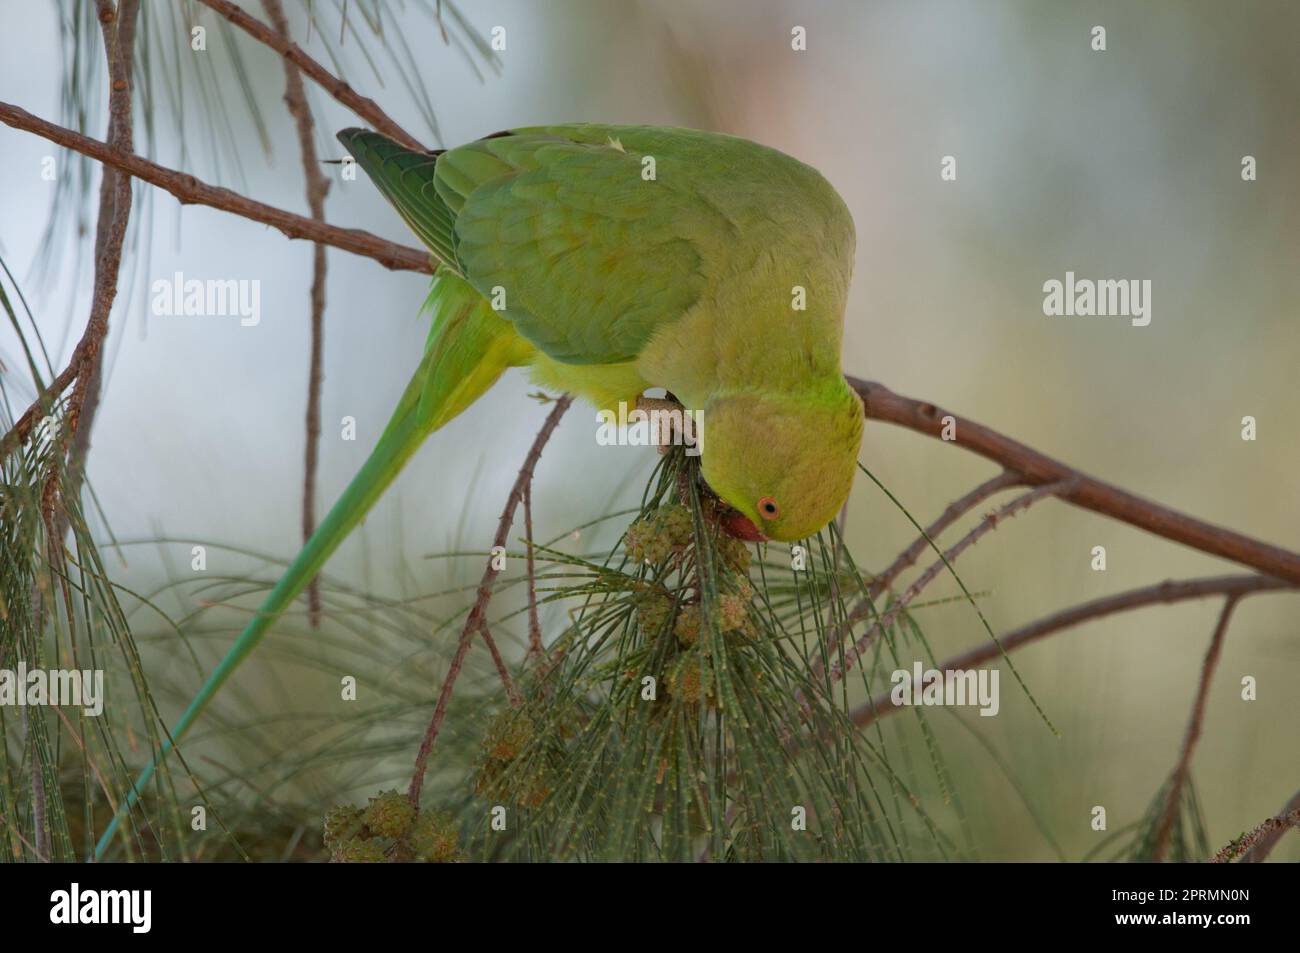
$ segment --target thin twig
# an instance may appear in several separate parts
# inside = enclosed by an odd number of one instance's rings
[[[13,832],[20,842],[35,854],[41,862],[50,863],[49,859],[42,855],[39,849],[23,836],[20,829],[4,815],[0,815],[0,821]]]
[[[111,3],[99,0],[99,13],[110,82],[110,98],[107,142],[115,148],[133,152],[133,121],[132,114],[134,50],[140,0],[121,0],[114,18]],[[100,347],[90,360],[90,365],[79,375],[84,382],[84,396],[68,459],[66,496],[78,498],[89,452],[94,422],[99,407],[105,351]],[[105,252],[114,229],[117,198],[124,173],[104,165],[102,171],[94,256],[97,284],[101,270],[112,265]],[[59,513],[57,531],[59,540],[66,535],[69,520],[65,510]]]
[[[0,102],[0,122],[27,131],[121,170],[168,192],[183,204],[198,204],[223,210],[275,228],[290,238],[319,242],[377,261],[388,269],[433,274],[433,266],[428,252],[390,242],[363,230],[331,226],[248,198],[230,190],[205,183],[189,174],[166,168],[133,153],[121,152],[107,144],[45,120],[9,103]]]
[[[866,630],[846,656],[842,664],[837,664],[832,670],[832,678],[836,680],[842,677],[868,647],[878,632],[887,630],[900,613],[938,576],[967,549],[1005,520],[1028,508],[1041,499],[1060,494],[1069,488],[1070,480],[1041,486],[1019,497],[990,514],[925,570],[891,606]],[[873,611],[873,607],[865,605],[851,613],[846,621],[850,624]]]
[[[63,724],[69,736],[81,753],[84,759],[89,765],[103,795],[109,806],[115,813],[117,809],[117,803],[101,772],[98,762],[92,752],[88,750],[81,735],[59,706],[51,706],[53,711]]]
[[[419,806],[428,757],[442,725],[453,689],[474,634],[480,631],[497,658],[486,624],[486,611],[492,595],[494,582],[499,572],[494,565],[494,557],[490,556],[477,590],[475,602],[468,616],[439,694],[435,709],[418,753],[408,796],[414,805]],[[542,451],[561,418],[572,402],[572,396],[564,395],[558,399],[532,444],[513,486],[500,518],[493,548],[504,547],[516,508],[521,500],[526,486],[531,482],[534,469]],[[504,680],[513,704],[516,697],[507,674]]]
[[[108,329],[108,317],[117,292],[117,279],[131,203],[131,180],[119,175],[114,182],[111,223],[96,263],[91,312],[85,329],[66,367],[24,413],[0,442],[0,460],[25,440],[39,416],[49,410],[53,402],[75,380],[77,385],[67,407],[60,439],[76,432],[82,407],[85,403],[91,380],[88,370],[94,367]],[[110,138],[128,137],[131,118],[130,79],[122,51],[114,41],[108,54],[110,81]],[[109,31],[117,12],[108,0],[99,0],[99,20],[104,27],[106,48],[110,44]],[[45,488],[43,507],[48,514],[57,487],[53,479]]]
[[[1242,597],[1259,592],[1295,591],[1297,587],[1283,580],[1255,574],[1247,574],[1176,581],[1171,580],[1152,586],[1135,589],[1080,604],[1034,621],[1000,637],[1000,646],[989,642],[946,660],[939,666],[940,670],[970,670],[1052,634],[1113,614],[1158,604],[1169,604],[1212,596]],[[857,706],[850,712],[850,720],[861,728],[901,709],[893,705],[887,692]]]
[[[444,23],[442,17],[442,0],[436,0],[435,15],[440,32],[442,40],[445,44],[449,43],[449,37]]]
[[[527,550],[526,560],[528,581],[529,617],[529,659],[542,656],[544,652],[538,607],[535,572],[535,560],[533,548],[533,536],[531,494],[532,483],[531,478],[525,485],[522,499],[525,525],[525,538]]]
[[[315,532],[315,501],[320,432],[323,343],[323,315],[325,306],[326,246],[318,242],[314,245],[313,276],[310,291],[310,348],[307,403],[305,424],[304,475],[302,510],[302,528],[304,545]],[[296,125],[304,173],[306,197],[312,220],[325,223],[325,202],[331,181],[325,176],[317,159],[314,136],[315,125],[298,66],[287,56],[283,62],[286,79],[285,103]],[[278,34],[288,42],[289,24],[280,0],[263,0],[263,4]],[[322,607],[318,577],[314,577],[308,585],[308,623],[313,630],[319,626]]]
[[[43,861],[50,861],[45,844],[46,829],[46,796],[40,756],[31,736],[31,727],[27,707],[22,707],[21,712],[21,721],[23,742],[30,752],[31,758],[32,817],[34,842],[33,849],[37,857]]]
[[[931,403],[919,401],[896,394],[883,385],[850,377],[846,379],[862,399],[867,417],[896,424],[936,437],[942,437],[945,416],[954,418],[956,444],[1021,475],[1027,484],[1038,485],[1072,478],[1074,486],[1059,497],[1066,502],[1120,520],[1166,538],[1296,583],[1300,583],[1300,554],[1200,520],[1091,477],[987,427],[945,411]]]
[[[892,585],[899,575],[911,567],[924,551],[934,543],[944,531],[989,498],[1004,489],[1024,484],[1023,478],[1008,469],[986,481],[952,503],[882,572],[868,582],[866,598],[859,601],[850,612],[848,621],[833,625],[828,621],[827,650],[832,651],[851,630],[853,619],[861,618],[873,611],[871,602]]]
[[[19,417],[12,428],[0,440],[0,460],[4,459],[27,439],[38,419],[51,409],[53,403],[75,379],[79,369],[80,353],[74,349],[73,357],[65,368]]]
[[[1211,858],[1210,863],[1227,863],[1249,850],[1242,862],[1258,862],[1264,859],[1284,833],[1293,827],[1300,829],[1300,809],[1296,809],[1268,819],[1249,832],[1236,839],[1222,849]],[[1258,856],[1251,856],[1262,849]]]
[[[1013,471],[1003,470],[948,506],[940,516],[881,573],[873,579],[868,589],[870,596],[874,598],[886,590],[898,576],[912,566],[915,562],[944,531],[974,509],[1001,490],[1024,484],[1024,479]]]
[[[274,50],[308,76],[334,98],[375,129],[413,150],[426,151],[425,147],[411,136],[372,100],[359,94],[347,83],[336,77],[289,39],[286,31],[272,28],[251,15],[237,4],[224,0],[199,0],[259,41]]]
[[[1242,846],[1245,851],[1242,861],[1248,863],[1256,863],[1264,861],[1288,829],[1293,826],[1300,830],[1300,790],[1288,802],[1277,816],[1266,821],[1243,839],[1252,838]],[[1260,828],[1265,828],[1259,835]]]
[[[1237,600],[1236,596],[1229,596],[1225,601],[1204,660],[1199,684],[1178,762],[1171,775],[1165,805],[1156,834],[1152,857],[1154,862],[1163,862],[1166,857],[1173,828],[1179,813],[1182,791],[1187,778],[1193,753],[1201,734],[1210,683],[1221,655],[1223,641]]]
[[[108,318],[117,293],[117,281],[132,201],[132,182],[128,176],[114,175],[114,193],[112,205],[112,223],[97,260],[91,314],[78,351],[76,384],[67,408],[65,433],[77,432],[81,409],[85,402],[93,378],[89,371],[94,367],[108,330]],[[109,149],[130,152],[132,141],[131,55],[118,40],[116,28],[112,24],[117,15],[111,0],[97,0],[98,14],[103,30],[110,77],[109,112]],[[132,40],[137,9],[133,3],[127,12],[132,16],[127,26]]]
[[[826,646],[828,653],[833,649],[836,639],[834,624],[836,612],[841,602],[838,582],[839,570],[842,559],[843,539],[847,521],[849,499],[846,499],[835,521],[835,538],[832,550],[831,568],[828,591],[828,605],[825,623],[827,631]]]

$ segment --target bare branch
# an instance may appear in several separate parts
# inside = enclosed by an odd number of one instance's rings
[[[107,334],[109,313],[116,296],[118,275],[132,199],[131,182],[127,175],[112,175],[111,225],[102,232],[105,239],[97,255],[91,314],[81,340],[74,354],[77,382],[67,409],[65,431],[70,434],[77,431],[81,409],[85,402],[94,375],[88,372],[96,366],[103,341]],[[117,12],[110,0],[97,0],[98,16],[101,23],[109,69],[109,147],[130,151],[132,141],[131,82],[130,69],[132,57],[119,40],[116,23]],[[123,2],[123,12],[127,14],[129,39],[133,39],[137,4]]]
[[[1259,592],[1295,591],[1297,587],[1285,581],[1255,574],[1248,574],[1177,581],[1170,580],[1153,586],[1134,589],[1077,605],[1025,625],[1001,637],[1001,647],[991,641],[960,655],[949,658],[940,665],[941,670],[968,670],[1055,633],[1090,621],[1126,611],[1156,604],[1170,604],[1212,596],[1242,597]],[[860,727],[900,710],[891,703],[887,692],[855,707],[849,715],[853,723]]]
[[[1178,815],[1183,787],[1186,781],[1195,747],[1201,734],[1210,683],[1221,654],[1222,644],[1238,597],[1229,596],[1225,601],[1211,639],[1204,661],[1200,681],[1178,763],[1171,775],[1166,802],[1156,834],[1152,858],[1156,862],[1162,862],[1166,856],[1172,831]]]
[[[827,650],[834,648],[846,634],[853,620],[869,614],[871,610],[868,600],[873,600],[891,586],[895,579],[915,563],[921,554],[949,527],[989,498],[1004,489],[1024,484],[1023,478],[1011,471],[1006,470],[986,481],[949,505],[939,517],[882,572],[871,580],[867,587],[867,598],[859,601],[851,612],[848,621],[835,625],[828,619]]]
[[[1300,829],[1300,792],[1296,792],[1284,807],[1279,815],[1266,821],[1244,837],[1239,839],[1241,849],[1246,851],[1241,861],[1248,863],[1264,862],[1289,827]],[[1214,857],[1214,862],[1222,862],[1221,857],[1234,845],[1230,845]]]
[[[132,88],[136,27],[138,22],[139,0],[121,0],[115,16],[110,2],[99,0],[98,6],[110,82],[108,142],[115,148],[133,152]],[[69,456],[66,492],[69,497],[78,497],[100,399],[104,353],[100,347],[77,382],[84,394]],[[124,173],[103,165],[94,252],[97,284],[99,270],[112,265],[106,255],[106,248],[113,231],[117,198]],[[61,512],[56,532],[61,540],[66,533],[67,515]]]
[[[259,41],[274,50],[308,76],[334,98],[371,126],[410,149],[418,151],[428,151],[380,108],[374,101],[355,92],[350,85],[336,77],[289,39],[287,31],[272,28],[249,14],[237,4],[224,0],[199,0]],[[272,19],[277,19],[267,6]]]
[[[73,358],[64,369],[18,418],[13,426],[0,440],[0,459],[4,459],[27,439],[39,417],[50,409],[53,403],[74,380],[78,370],[78,353],[74,351]]]
[[[874,598],[886,590],[898,576],[909,568],[945,530],[989,498],[1004,489],[1024,484],[1023,478],[1011,471],[1006,470],[981,484],[948,506],[942,514],[925,530],[925,534],[920,536],[899,555],[889,567],[873,579],[868,589],[870,596]]]
[[[131,204],[131,180],[125,176],[117,176],[113,184],[111,225],[105,228],[101,223],[102,246],[98,248],[91,311],[87,324],[67,366],[21,416],[0,442],[0,460],[26,439],[39,415],[48,411],[54,400],[76,379],[77,385],[68,405],[62,430],[64,436],[76,433],[81,409],[85,402],[93,376],[89,371],[94,368],[108,329],[108,317],[117,292],[117,280]],[[129,58],[116,43],[115,8],[106,0],[100,0],[98,13],[104,31],[110,78],[110,138],[130,140],[131,108]],[[43,506],[48,518],[56,488],[53,478],[45,487]],[[136,10],[134,3],[129,9],[133,22]]]
[[[408,793],[413,805],[419,806],[428,757],[440,730],[452,692],[474,634],[480,630],[494,654],[495,661],[499,658],[486,625],[486,614],[498,572],[490,556],[477,590],[476,599],[463,628],[458,645],[445,677],[433,715],[416,758],[415,770]],[[535,466],[545,446],[573,398],[567,394],[558,399],[532,444],[513,486],[499,521],[493,547],[503,547],[506,543],[515,512],[527,486],[531,483]],[[507,675],[503,679],[513,704],[517,697]]]
[[[880,384],[849,377],[848,382],[862,399],[867,417],[892,423],[933,436],[940,436],[946,415],[954,418],[957,444],[1022,476],[1030,486],[1075,478],[1076,484],[1059,498],[1074,505],[1112,517],[1174,541],[1296,583],[1300,583],[1300,555],[1186,515],[1089,476],[974,421],[965,420],[933,404],[898,395]]]
[[[227,189],[207,184],[188,174],[166,168],[133,153],[119,151],[107,144],[42,119],[12,104],[0,102],[0,122],[27,131],[123,171],[170,193],[183,204],[199,204],[229,212],[275,228],[290,238],[318,242],[377,261],[388,269],[433,274],[433,265],[428,252],[390,242],[363,230],[332,226],[253,200]]]
[[[837,680],[843,676],[870,644],[876,634],[887,629],[904,609],[948,566],[966,550],[1003,521],[1028,508],[1043,498],[1061,494],[1070,488],[1072,481],[1064,480],[1057,483],[1043,485],[1019,497],[987,516],[974,528],[948,550],[911,584],[901,597],[895,602],[866,630],[846,656],[842,664],[832,669],[832,677]],[[854,609],[846,621],[850,624],[875,610],[869,603]]]
[[[1287,830],[1293,828],[1300,829],[1300,807],[1266,820],[1252,830],[1231,842],[1212,857],[1209,863],[1227,863],[1246,852],[1243,862],[1262,862]],[[1293,797],[1292,804],[1298,799]]]
[[[324,244],[315,243],[313,258],[313,275],[310,292],[310,347],[304,457],[304,481],[302,507],[302,527],[304,546],[315,532],[315,497],[319,445],[323,347],[323,314],[325,306],[326,257]],[[331,184],[318,163],[314,135],[314,122],[299,70],[289,58],[283,62],[286,79],[285,102],[296,126],[303,165],[307,203],[313,221],[325,223],[324,204]],[[290,35],[289,24],[280,0],[262,0],[277,33],[287,41]],[[321,602],[318,578],[313,578],[308,587],[308,620],[311,628],[319,627]]]
[[[526,557],[528,581],[529,619],[529,656],[541,656],[544,652],[538,608],[536,584],[532,518],[531,495],[532,480],[525,484],[522,497],[525,525],[525,537],[527,549]]]

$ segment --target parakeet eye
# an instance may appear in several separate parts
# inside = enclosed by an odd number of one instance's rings
[[[761,517],[768,520],[776,519],[779,514],[779,506],[773,498],[769,497],[765,497],[758,501],[758,510]]]

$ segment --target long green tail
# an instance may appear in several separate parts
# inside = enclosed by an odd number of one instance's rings
[[[223,684],[322,568],[339,545],[362,520],[428,435],[458,414],[493,384],[507,367],[525,363],[532,350],[471,286],[455,275],[439,271],[428,301],[434,319],[423,359],[375,449],[262,604],[258,612],[196,694],[149,765],[141,773],[96,845],[94,857],[98,860],[157,769],[206,708]]]

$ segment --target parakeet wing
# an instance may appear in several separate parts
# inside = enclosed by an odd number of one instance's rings
[[[690,188],[690,176],[661,177],[664,160],[671,161],[672,138],[658,142],[656,176],[646,178],[641,154],[595,127],[531,128],[480,140],[439,155],[430,170],[431,156],[408,152],[373,133],[349,130],[339,135],[409,224],[442,260],[450,260],[523,336],[556,361],[575,364],[607,364],[632,360],[660,325],[680,317],[698,298],[706,282],[700,250],[692,236],[706,234],[699,221],[710,214]],[[376,139],[387,144],[383,161],[375,164]],[[453,221],[453,244],[446,248],[445,221]]]
[[[365,130],[350,128],[339,133],[338,137],[358,164],[363,168],[408,225],[443,265],[459,274],[461,269],[455,255],[454,222],[455,216],[437,194],[434,182],[435,167],[440,153],[423,153],[410,150],[382,135]]]

